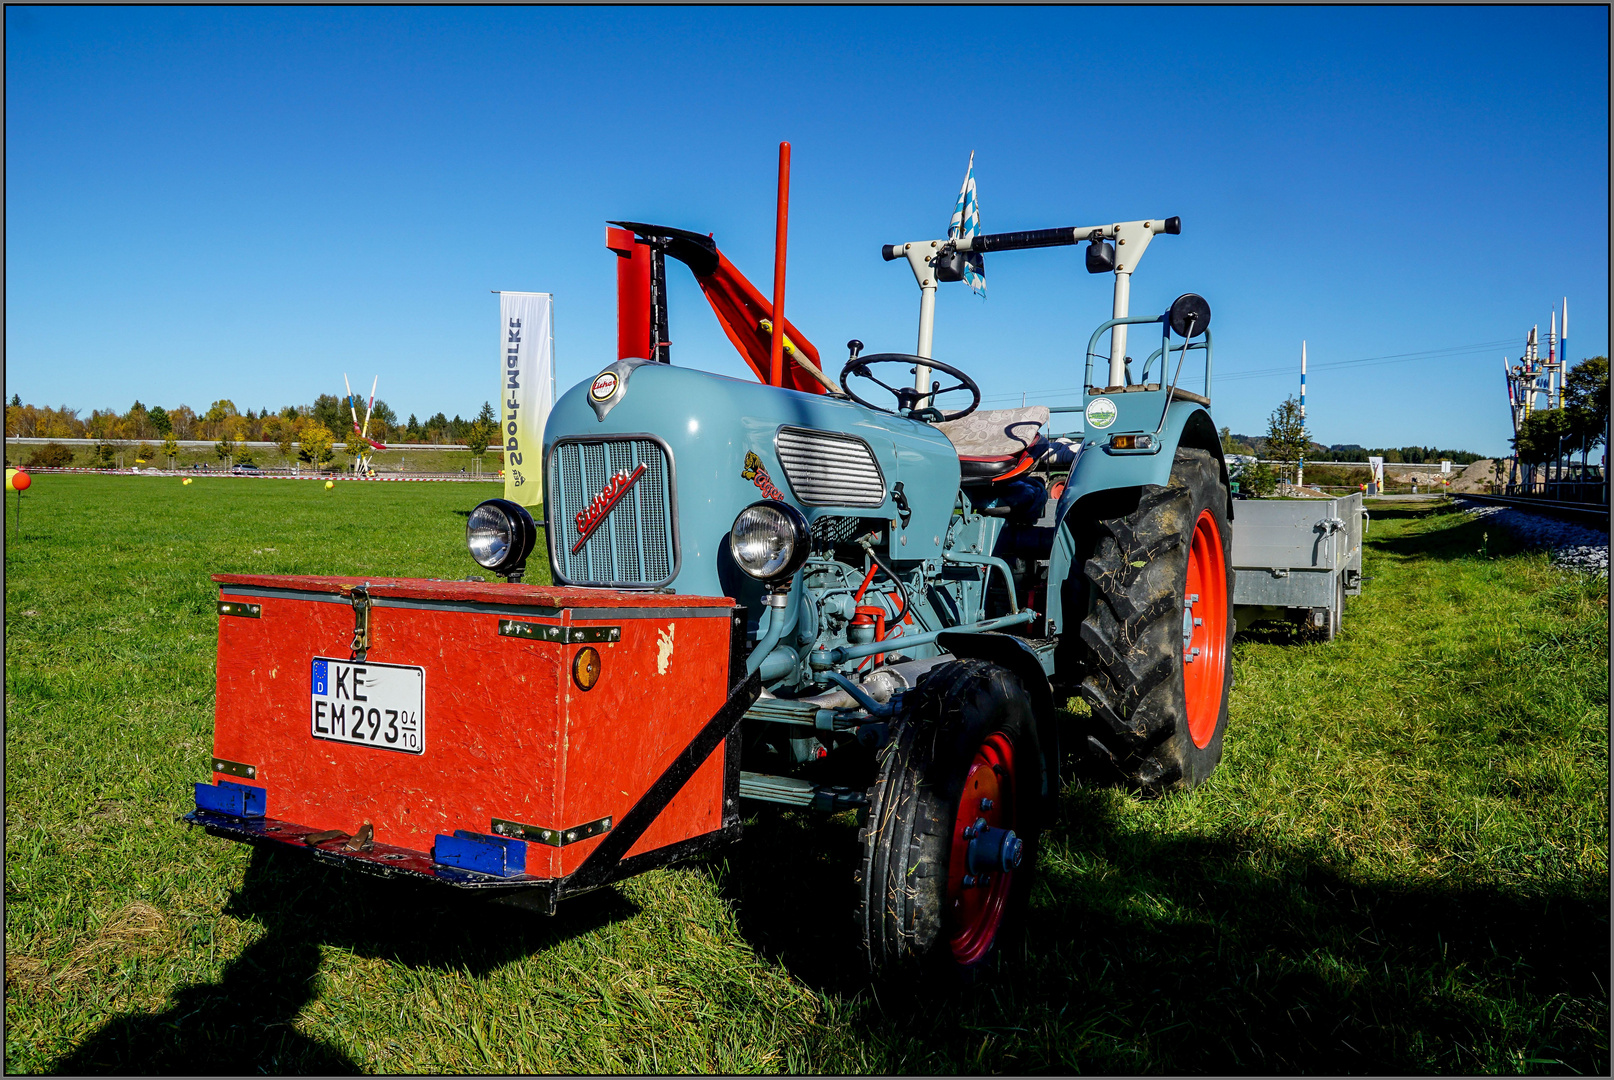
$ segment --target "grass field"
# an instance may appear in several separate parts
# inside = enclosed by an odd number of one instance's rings
[[[1609,1062],[1607,581],[1559,572],[1447,508],[1379,507],[1368,542],[1366,595],[1350,601],[1344,637],[1323,645],[1260,629],[1240,638],[1225,762],[1211,782],[1188,796],[1145,803],[1110,789],[1071,783],[1045,847],[1025,941],[1004,969],[974,989],[870,983],[857,976],[850,921],[856,824],[761,808],[727,859],[653,873],[566,904],[555,918],[462,903],[427,887],[392,888],[218,840],[180,824],[191,782],[209,777],[215,630],[213,571],[461,576],[476,570],[463,549],[463,513],[487,493],[474,485],[314,485],[49,475],[28,491],[20,536],[6,502],[6,1071],[11,1072],[820,1072],[1607,1073]]]

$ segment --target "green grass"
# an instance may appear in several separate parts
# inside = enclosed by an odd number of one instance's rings
[[[554,919],[470,903],[427,887],[391,887],[230,844],[177,823],[211,751],[215,570],[462,576],[475,570],[462,546],[463,512],[490,492],[478,486],[313,484],[43,475],[28,492],[20,537],[6,505],[6,1067],[8,1072],[1223,1072],[1607,1072],[1609,1061],[1607,581],[1559,572],[1498,536],[1443,507],[1379,507],[1368,543],[1366,594],[1350,601],[1344,637],[1325,645],[1259,629],[1239,639],[1227,756],[1212,782],[1186,796],[1144,803],[1111,789],[1071,782],[1044,850],[1025,939],[1004,968],[973,989],[869,983],[857,975],[850,920],[856,823],[762,808],[724,860],[654,872],[566,904]]]

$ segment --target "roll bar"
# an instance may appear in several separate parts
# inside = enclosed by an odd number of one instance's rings
[[[942,276],[937,261],[958,254],[1019,250],[1113,240],[1112,267],[1115,279],[1111,333],[1110,384],[1124,384],[1131,276],[1153,236],[1161,234],[1180,235],[1182,218],[1174,216],[1092,226],[1046,229],[983,235],[967,238],[930,240],[884,245],[881,252],[885,261],[906,258],[921,290],[920,322],[916,355],[932,357],[935,289]],[[915,378],[915,390],[923,394],[930,389],[930,368],[918,365]]]

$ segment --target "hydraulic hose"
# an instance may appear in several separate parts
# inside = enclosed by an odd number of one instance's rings
[[[911,610],[911,604],[903,581],[881,557],[870,546],[867,550],[874,563],[889,577],[896,583],[902,606],[900,610],[896,613],[895,620],[900,621],[904,615]]]

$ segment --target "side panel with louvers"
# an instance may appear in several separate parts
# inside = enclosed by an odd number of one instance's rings
[[[670,582],[678,573],[679,557],[674,466],[665,444],[651,435],[631,435],[592,440],[561,440],[551,450],[548,471],[548,538],[556,580],[564,584],[626,588],[654,588]],[[642,464],[644,471],[577,551],[572,551],[581,535],[576,518],[617,474],[634,474]]]
[[[813,506],[878,507],[886,501],[885,481],[871,447],[862,439],[849,435],[787,426],[779,428],[775,443],[778,459],[793,493],[803,504]]]

